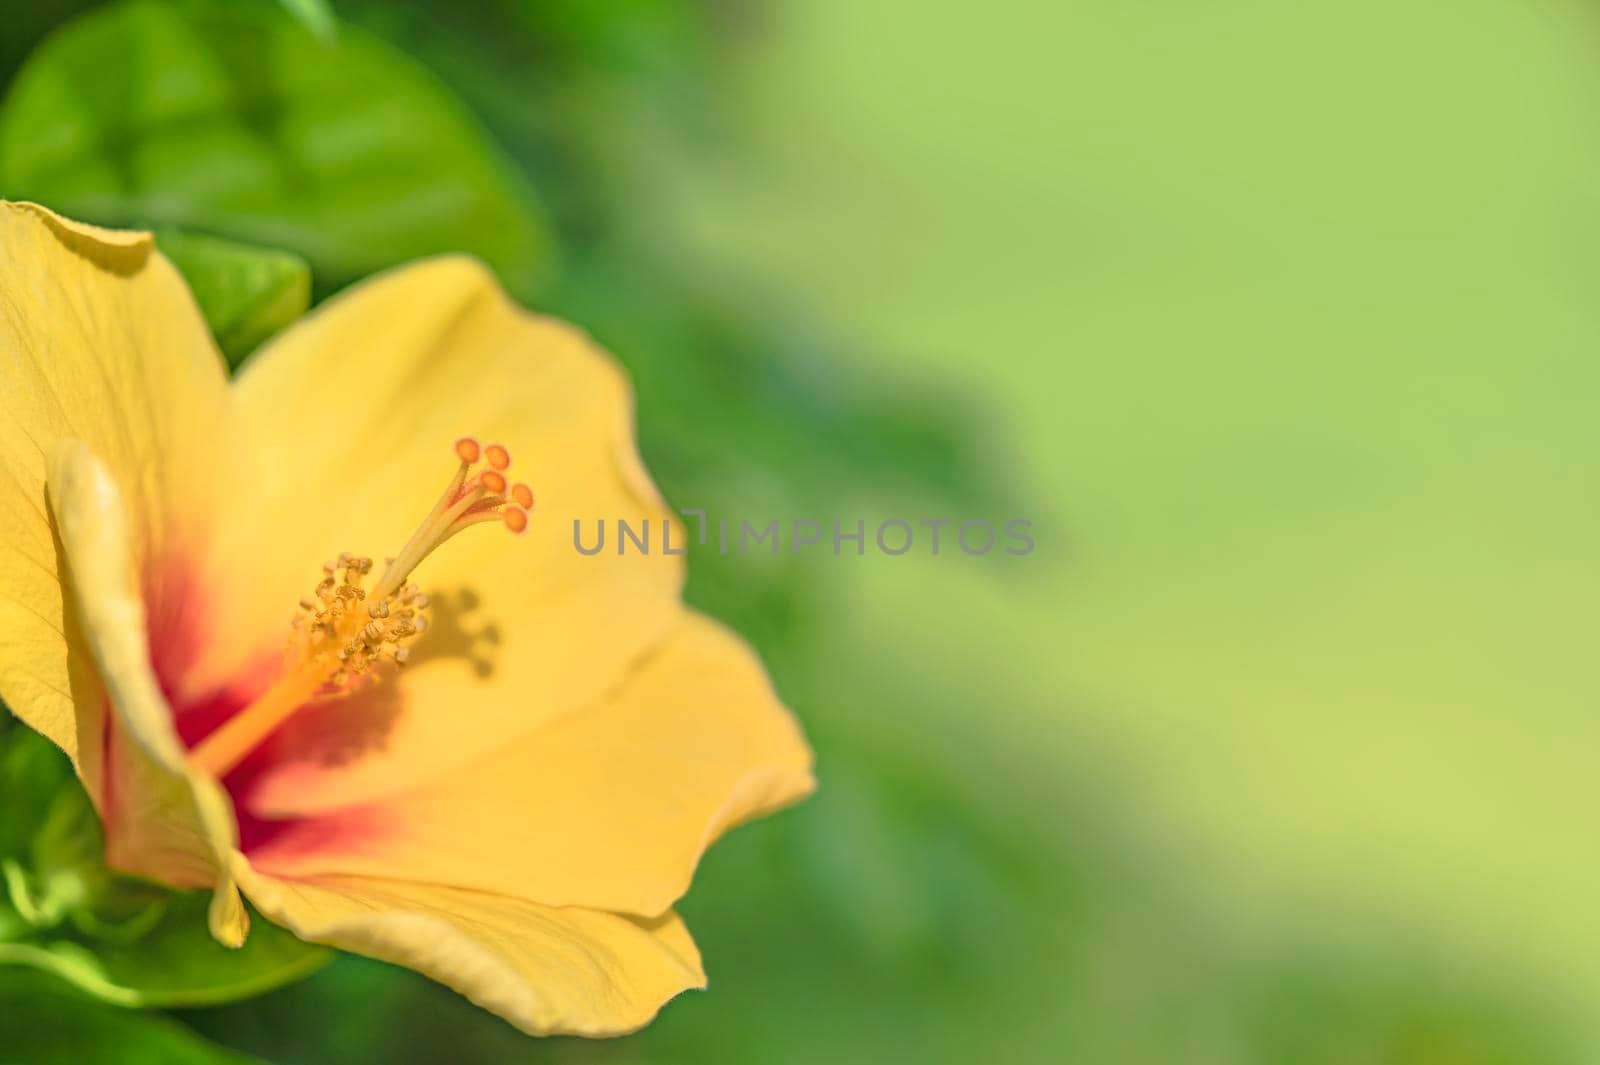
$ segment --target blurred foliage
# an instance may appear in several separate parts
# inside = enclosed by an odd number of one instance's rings
[[[134,1012],[93,1003],[44,982],[25,970],[0,968],[0,1061],[44,1065],[247,1065],[258,1060],[204,1041],[176,1023],[154,1014]]]
[[[315,970],[328,960],[331,952],[304,944],[290,934],[258,918],[246,947],[232,951],[217,944],[206,929],[207,892],[173,893],[105,869],[98,820],[65,755],[44,738],[16,723],[6,714],[0,720],[0,888],[0,964],[21,965],[47,973],[90,996],[121,1006],[199,1005],[255,995]]]
[[[312,33],[323,40],[330,40],[336,34],[337,18],[326,0],[279,0],[282,7]]]
[[[334,287],[407,259],[469,247],[495,268],[511,290],[528,298],[549,266],[550,244],[534,195],[465,110],[427,72],[403,54],[354,29],[323,40],[276,7],[249,3],[194,3],[131,0],[88,12],[31,55],[11,85],[0,119],[0,185],[11,198],[38,198],[73,216],[109,225],[175,226],[300,253],[311,263],[319,285]]]
[[[5,32],[0,34],[0,75],[8,80],[48,33],[74,16],[94,6],[95,0],[36,0],[26,5],[19,5],[7,12]]]
[[[1407,983],[1403,966],[1366,967],[1360,980],[1334,980],[1323,967],[1305,965],[1272,967],[1239,994],[1258,1022],[1256,1053],[1258,1060],[1306,1065],[1342,1065],[1347,1062],[1412,1063],[1461,1063],[1465,1065],[1553,1065],[1584,1060],[1570,1039],[1532,1004],[1506,1001],[1505,997],[1444,987],[1425,977]]]

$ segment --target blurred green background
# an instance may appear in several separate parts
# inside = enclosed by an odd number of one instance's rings
[[[302,257],[202,298],[231,355],[242,356],[283,313],[386,264],[449,247],[480,253],[524,302],[583,322],[635,375],[645,457],[674,504],[734,517],[1033,519],[1033,556],[691,557],[690,598],[752,636],[816,742],[823,788],[806,806],[737,832],[711,852],[683,909],[705,952],[712,990],[674,1002],[646,1033],[614,1042],[531,1041],[416,975],[351,958],[265,997],[169,1018],[213,1044],[270,1061],[1416,1063],[1580,1063],[1600,1051],[1600,849],[1590,828],[1599,727],[1590,633],[1600,518],[1591,398],[1600,382],[1600,12],[1578,0],[933,2],[866,0],[401,3],[292,4],[313,28],[268,1],[115,4],[58,28],[88,5],[53,0],[14,20],[0,44],[11,87],[0,114],[0,190],[105,222],[159,226],[179,262],[209,260],[195,233],[290,251]],[[134,1015],[62,1003],[66,987],[28,985],[30,1055],[80,1061]],[[175,1026],[142,1038],[218,1053]]]

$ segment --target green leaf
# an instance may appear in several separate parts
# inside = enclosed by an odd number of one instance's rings
[[[333,957],[330,950],[302,942],[287,931],[257,916],[245,945],[235,951],[214,942],[207,929],[208,892],[173,892],[105,869],[98,821],[64,754],[32,730],[13,726],[0,733],[0,924],[0,966],[21,966],[49,973],[90,996],[121,1006],[207,1005],[254,996],[310,974]]]
[[[454,250],[475,254],[496,270],[509,289],[526,299],[541,284],[551,249],[535,197],[477,123],[430,72],[380,40],[352,28],[324,41],[272,4],[129,0],[81,15],[45,42],[24,65],[0,111],[0,195],[37,200],[76,218],[118,226],[175,226],[264,246],[290,249],[309,260],[318,285],[335,287],[405,260]]]
[[[207,1042],[168,1018],[87,1002],[44,976],[19,970],[0,970],[0,1057],[9,1065],[77,1065],[83,1061],[110,1065],[242,1065],[257,1061]]]
[[[172,228],[164,228],[157,231],[159,247],[183,273],[230,366],[235,368],[263,341],[304,314],[311,302],[311,273],[306,261],[294,253],[254,246]]]
[[[115,925],[89,934],[74,926],[67,935],[47,934],[0,945],[0,965],[20,965],[51,973],[84,993],[112,1004],[129,1007],[166,1007],[211,1005],[256,996],[312,974],[330,960],[333,952],[298,941],[292,934],[255,915],[246,945],[234,951],[221,946],[210,937],[205,920],[209,897],[203,893],[162,893],[165,903],[153,928],[138,939],[122,943],[113,938]]]

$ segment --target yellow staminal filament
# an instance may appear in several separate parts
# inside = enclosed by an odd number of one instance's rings
[[[323,577],[311,596],[301,600],[299,613],[295,618],[284,670],[272,687],[198,743],[189,754],[193,764],[219,777],[232,770],[300,707],[312,701],[348,693],[382,667],[404,667],[413,641],[427,629],[427,599],[408,579],[419,563],[446,541],[468,527],[497,520],[516,534],[525,531],[534,496],[525,484],[508,485],[504,472],[511,462],[508,452],[499,445],[482,446],[466,437],[454,446],[460,464],[434,507],[369,591],[362,586],[372,569],[372,559],[345,554],[323,566]]]

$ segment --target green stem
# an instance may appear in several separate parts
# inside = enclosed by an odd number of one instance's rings
[[[105,1001],[128,1007],[136,1007],[142,1005],[142,997],[138,993],[111,983],[94,971],[92,965],[53,950],[26,943],[0,943],[0,964],[16,964],[28,966],[48,972]]]

